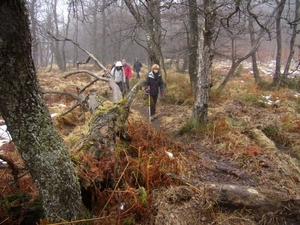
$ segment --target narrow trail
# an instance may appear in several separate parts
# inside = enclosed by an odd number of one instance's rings
[[[193,146],[192,150],[185,152],[185,156],[191,164],[191,172],[193,179],[210,182],[224,182],[224,180],[232,184],[247,185],[257,186],[257,182],[254,181],[241,166],[232,162],[224,156],[220,156],[217,152],[211,150],[208,146],[204,147],[201,143],[199,137],[194,137],[186,141],[184,140],[179,140],[177,141],[182,142],[187,145]],[[157,131],[161,131],[167,133],[177,140],[175,135],[180,128],[184,125],[191,115],[191,111],[190,107],[168,104],[159,99],[157,106],[157,118],[151,122],[151,126]],[[146,101],[139,99],[132,104],[131,109],[134,117],[144,121],[149,121],[149,110]],[[238,175],[227,171],[238,171],[242,176],[236,176]]]
[[[187,121],[191,114],[191,109],[187,106],[183,106],[165,103],[162,99],[158,99],[156,110],[156,112],[157,118],[151,121],[151,125],[154,129],[158,131],[161,130],[166,132],[170,134],[173,134],[177,132],[180,128]],[[144,121],[148,121],[149,123],[149,107],[147,104],[146,99],[136,99],[131,106],[131,110],[138,112]]]

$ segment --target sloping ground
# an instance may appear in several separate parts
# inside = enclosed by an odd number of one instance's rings
[[[253,78],[244,76],[233,79],[225,92],[211,97],[209,112],[210,124],[206,127],[191,127],[187,130],[183,131],[191,114],[192,106],[168,104],[160,98],[157,106],[158,118],[148,125],[148,107],[143,95],[139,95],[133,104],[128,122],[128,131],[132,142],[125,144],[121,142],[120,151],[116,153],[116,158],[97,163],[86,155],[84,163],[89,165],[89,171],[82,165],[80,173],[92,181],[104,177],[104,169],[111,166],[112,161],[119,165],[115,170],[119,176],[114,177],[114,183],[120,184],[114,189],[109,185],[94,190],[91,211],[95,220],[94,224],[234,224],[299,224],[300,219],[299,204],[300,195],[299,146],[300,121],[296,91],[269,92],[258,90],[256,85],[243,82]],[[86,123],[90,115],[79,108],[63,117],[57,115],[71,107],[74,102],[70,97],[58,95],[46,95],[47,103],[57,128],[70,148],[76,146],[86,131]],[[39,75],[42,86],[49,89],[65,89],[76,93],[76,86],[83,86],[92,79],[87,76],[76,77],[67,80],[63,79],[61,74],[46,74]],[[7,183],[12,182],[11,174],[6,171],[2,176],[2,196],[6,195]],[[99,85],[93,90],[108,95],[110,91],[107,85]],[[36,189],[32,188],[30,192],[36,194]]]
[[[300,211],[296,208],[299,206],[300,194],[298,187],[300,175],[299,164],[300,116],[298,112],[297,93],[291,90],[285,90],[281,93],[271,92],[263,93],[261,98],[257,100],[255,104],[235,98],[231,99],[227,98],[213,104],[210,108],[209,115],[211,122],[211,127],[206,129],[206,135],[200,135],[204,131],[198,130],[190,132],[186,135],[176,137],[187,145],[194,146],[187,151],[181,153],[179,161],[184,168],[176,179],[180,180],[184,186],[155,190],[155,224],[300,224]],[[151,125],[154,129],[174,135],[186,124],[191,114],[191,107],[166,104],[162,100],[158,104],[158,112],[159,116]],[[147,106],[142,102],[136,104],[132,107],[147,118]],[[258,194],[248,196],[246,191],[249,186]],[[261,198],[266,199],[260,202],[251,203],[251,198]],[[222,185],[232,185],[234,189],[243,188],[240,190],[228,190]],[[227,192],[231,192],[232,196],[226,196]],[[211,196],[209,192],[214,192],[215,196]],[[217,188],[211,189],[210,184]],[[238,78],[236,82],[241,82]],[[219,195],[224,195],[219,199]]]

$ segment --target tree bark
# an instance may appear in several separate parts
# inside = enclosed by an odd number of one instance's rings
[[[252,54],[252,63],[253,75],[256,83],[260,82],[261,79],[259,73],[257,63],[257,53],[255,50]],[[256,40],[255,41],[255,36],[253,24],[253,20],[251,17],[249,20],[249,29],[251,44],[252,48],[255,44]]]
[[[198,64],[197,60],[198,42],[199,35],[198,22],[197,1],[195,0],[188,0],[189,8],[189,21],[190,27],[188,35],[189,53],[189,72],[191,88],[193,93],[197,92],[196,91],[197,78]]]
[[[209,94],[211,86],[211,76],[212,62],[214,54],[211,48],[214,32],[215,20],[216,14],[214,10],[215,8],[215,0],[204,0],[204,21],[203,30],[201,31],[201,35],[199,39],[199,49],[198,47],[199,55],[199,62],[198,77],[196,89],[196,94],[193,111],[193,117],[200,123],[206,123],[208,118],[208,110]]]
[[[107,46],[107,26],[107,19],[106,10],[107,4],[106,0],[103,0],[102,3],[101,10],[102,26],[101,31],[102,29],[101,47],[101,58],[100,58],[103,64],[106,65],[107,63],[107,54],[106,50]]]
[[[276,25],[276,42],[277,46],[276,59],[276,64],[275,71],[273,79],[273,84],[278,87],[280,85],[281,79],[281,67],[282,49],[282,43],[281,24],[281,17],[285,4],[286,0],[280,0],[279,2],[278,0],[279,8],[279,9],[276,15],[275,23]]]
[[[298,1],[296,1],[295,11],[295,15],[294,20],[290,25],[293,31],[292,30],[292,34],[290,42],[290,50],[289,54],[284,70],[283,77],[286,78],[288,77],[289,72],[291,64],[291,62],[294,56],[295,50],[295,44],[297,33],[299,32],[297,29],[299,21],[300,13],[300,2]]]
[[[126,4],[130,12],[135,18],[137,22],[138,22],[145,32],[146,37],[148,46],[147,51],[148,49],[149,59],[149,65],[156,63],[157,64],[164,63],[162,62],[161,61],[162,57],[161,48],[161,27],[160,6],[160,2],[162,1],[155,0],[147,1],[146,16],[147,17],[144,17],[136,11],[133,5],[132,1],[126,0],[125,0],[125,4]]]
[[[29,4],[29,12],[31,20],[31,30],[33,42],[32,56],[33,56],[34,63],[37,67],[38,65],[38,46],[37,29],[37,24],[36,11],[35,6],[36,8],[36,0],[32,0]]]
[[[60,50],[61,50],[60,47],[61,47],[59,42],[55,42],[53,47],[56,62],[58,66],[61,71],[66,71],[66,66],[65,61],[62,54]],[[54,29],[56,37],[57,36],[59,36],[58,20],[57,16],[57,0],[54,0],[53,9],[54,28]]]
[[[78,218],[82,212],[82,206],[79,182],[75,172],[74,166],[71,161],[68,149],[64,145],[62,140],[55,129],[46,106],[37,78],[31,54],[31,38],[26,14],[25,1],[20,1],[2,0],[0,3],[0,75],[0,104],[1,106],[0,111],[4,119],[15,144],[20,153],[23,160],[38,188],[42,199],[46,217],[52,221],[69,220],[74,220]]]

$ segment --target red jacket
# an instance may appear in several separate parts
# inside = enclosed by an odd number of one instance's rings
[[[123,68],[125,72],[125,77],[127,78],[131,78],[132,74],[132,72],[131,68],[128,64],[124,64],[126,65],[123,65]]]

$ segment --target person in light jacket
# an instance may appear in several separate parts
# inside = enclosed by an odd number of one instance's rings
[[[126,86],[125,85],[126,80],[125,76],[125,72],[123,68],[122,62],[121,61],[117,61],[115,64],[115,65],[116,66],[111,69],[111,73],[112,77],[116,83],[119,87],[121,92],[124,94]]]

